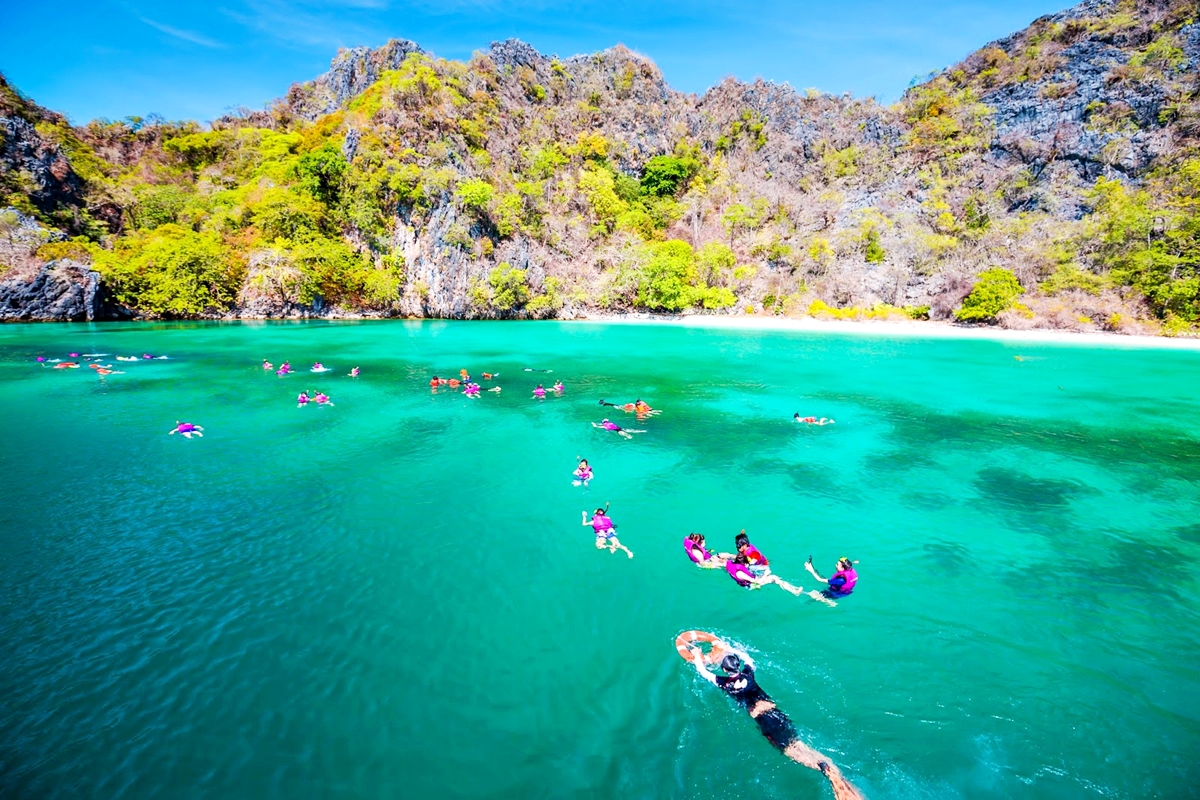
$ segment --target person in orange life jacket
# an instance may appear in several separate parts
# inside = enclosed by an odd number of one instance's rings
[[[845,597],[851,594],[856,584],[858,576],[851,560],[845,557],[840,558],[837,563],[837,570],[831,578],[827,579],[821,576],[814,568],[811,555],[805,567],[817,580],[828,584],[829,588],[821,592],[825,597],[833,599]]]
[[[830,782],[835,800],[862,800],[862,796],[829,759],[800,740],[794,725],[756,682],[754,664],[746,654],[728,654],[721,662],[722,675],[718,675],[708,669],[699,650],[695,649],[693,663],[701,677],[720,688],[746,709],[768,741],[787,757],[807,767],[821,772]]]
[[[750,542],[744,528],[735,538],[735,554],[723,553],[717,554],[726,561],[734,559],[738,554],[746,556],[747,564],[755,575],[760,577],[770,573],[769,560]]]

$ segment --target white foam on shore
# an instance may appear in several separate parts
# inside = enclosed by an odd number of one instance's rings
[[[620,315],[592,314],[580,319],[561,321],[572,322],[658,324],[703,328],[776,331],[790,331],[875,336],[923,338],[977,339],[998,341],[1067,344],[1091,347],[1200,350],[1200,338],[1178,338],[1096,332],[1087,333],[1039,329],[1023,331],[981,326],[968,326],[939,321],[853,321],[759,316],[671,315],[636,314]]]

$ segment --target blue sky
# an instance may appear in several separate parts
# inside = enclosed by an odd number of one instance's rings
[[[80,123],[99,116],[113,119],[155,112],[171,119],[209,120],[239,106],[260,108],[294,84],[324,72],[339,47],[382,44],[390,38],[409,38],[441,58],[465,59],[495,40],[518,37],[547,54],[591,53],[621,43],[653,59],[675,89],[699,93],[729,75],[748,81],[757,77],[802,87],[895,101],[913,77],[952,64],[987,42],[1021,29],[1040,15],[1063,9],[1063,0],[1023,0],[962,2],[851,0],[818,3],[759,0],[745,4],[707,0],[669,4],[623,0],[435,0],[412,2],[393,0],[181,0],[170,2],[119,0],[7,2],[0,17],[0,69],[24,94]]]

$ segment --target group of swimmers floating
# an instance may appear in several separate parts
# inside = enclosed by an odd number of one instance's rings
[[[796,596],[804,594],[803,588],[787,582],[772,574],[768,560],[749,540],[744,529],[735,537],[735,553],[716,553],[706,550],[704,534],[691,533],[682,540],[685,552],[692,562],[703,568],[724,568],[729,576],[740,586],[747,588],[760,588],[770,584],[774,584]],[[831,578],[826,579],[817,572],[810,557],[804,566],[814,578],[829,587],[819,592],[813,589],[806,594],[813,599],[831,606],[836,606],[836,599],[848,596],[853,592],[858,577],[852,560],[844,557],[837,562],[837,570]]]
[[[92,362],[88,365],[91,370],[102,379],[108,375],[115,375],[126,374],[122,371],[112,369],[113,365],[98,363],[104,358],[110,355],[106,353],[86,353],[72,352],[67,355],[69,359],[85,358]],[[53,365],[51,369],[79,369],[81,365],[78,361],[65,361],[59,358],[48,359],[44,356],[37,356],[35,361],[44,367],[48,364]],[[134,362],[144,360],[163,360],[169,358],[165,356],[154,356],[145,352],[140,358],[136,356],[116,357],[117,361]]]
[[[313,392],[309,390],[302,390],[297,397],[297,408],[305,408],[310,402],[320,407],[334,405],[328,395],[321,391]],[[290,374],[293,370],[288,360],[283,361],[277,370],[269,360],[264,358],[261,365],[262,370],[269,371],[275,370],[277,376],[284,377]],[[311,373],[318,374],[333,371],[317,360],[310,369]],[[360,375],[360,368],[356,366],[346,376],[356,378]]]
[[[432,391],[436,393],[441,388],[462,389],[462,394],[471,399],[478,399],[483,390],[480,384],[473,381],[469,372],[465,369],[461,369],[458,378],[445,378],[435,375],[431,378],[429,384]],[[548,389],[540,382],[532,391],[533,398],[543,400],[550,394],[561,396],[565,387],[561,381],[557,381]],[[481,372],[483,381],[491,381],[499,377],[500,373]],[[497,385],[486,390],[487,392],[499,394],[503,389]],[[549,372],[551,370],[537,370],[536,371]],[[526,371],[535,371],[526,367]]]

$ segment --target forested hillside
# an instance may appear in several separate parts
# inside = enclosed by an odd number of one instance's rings
[[[925,316],[1021,326],[1185,334],[1200,321],[1200,33],[1195,3],[1181,0],[1090,0],[982,49],[913,88],[894,106],[767,83],[727,80],[698,97],[673,91],[651,60],[621,47],[560,60],[515,41],[494,44],[465,63],[439,59],[408,40],[340,52],[326,75],[295,87],[268,109],[223,117],[210,125],[135,118],[74,127],[0,81],[0,208],[0,315],[5,288],[47,274],[84,281],[89,266],[101,275],[110,306],[146,316],[262,316],[357,313],[465,318],[551,317],[595,310],[699,311],[852,317]],[[9,303],[8,316],[37,316]]]

